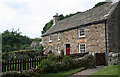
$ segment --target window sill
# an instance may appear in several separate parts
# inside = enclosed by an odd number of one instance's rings
[[[51,41],[53,40],[49,41],[49,42],[53,42]]]
[[[57,40],[60,41],[60,39]]]
[[[85,34],[84,36],[79,36],[79,38],[85,38]]]
[[[87,53],[85,52],[78,52],[82,54]]]

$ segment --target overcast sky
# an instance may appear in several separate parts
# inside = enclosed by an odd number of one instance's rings
[[[66,15],[71,13],[75,13],[79,11],[83,12],[93,7],[96,3],[101,2],[106,0],[0,0],[0,33],[8,29],[8,30],[12,30],[13,27],[16,31],[19,28],[23,35],[26,35],[32,38],[39,37],[41,36],[41,32],[45,24],[51,20],[56,13]]]

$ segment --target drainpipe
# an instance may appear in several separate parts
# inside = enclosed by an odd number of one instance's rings
[[[105,22],[105,49],[106,47],[105,56],[105,65],[108,65],[108,58],[107,45],[107,30],[106,25],[107,27],[106,23],[106,19]]]

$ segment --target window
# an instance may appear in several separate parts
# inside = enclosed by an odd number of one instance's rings
[[[60,53],[60,45],[58,45],[58,53]]]
[[[78,28],[80,29],[78,31],[79,37],[85,37],[84,27],[80,27],[82,28]]]
[[[49,51],[52,51],[52,46],[49,46]]]
[[[86,45],[84,43],[80,43],[82,44],[79,44],[79,53],[84,53],[86,49]]]
[[[60,40],[60,33],[58,33],[58,40]]]
[[[50,34],[49,37],[49,42],[52,42],[52,38]]]

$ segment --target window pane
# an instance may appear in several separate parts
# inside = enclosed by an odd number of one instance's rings
[[[52,51],[52,46],[49,46],[49,51]]]
[[[60,53],[60,44],[58,47],[58,53]]]
[[[85,52],[85,44],[79,44],[79,52],[81,53]]]
[[[58,33],[58,41],[60,38],[60,33]]]
[[[84,30],[84,28],[80,28],[79,31],[79,36],[81,36],[85,35]]]
[[[52,39],[51,35],[49,35],[49,41],[53,40]]]

